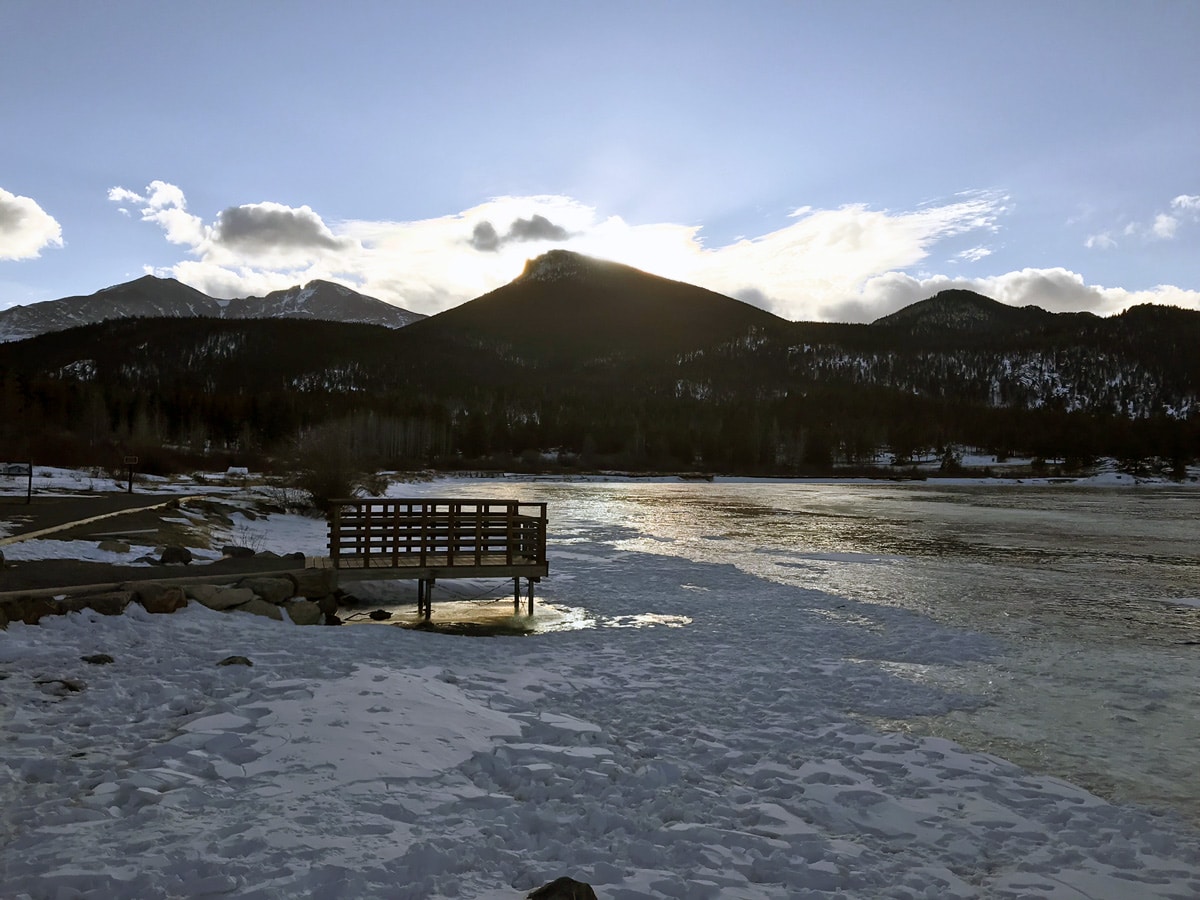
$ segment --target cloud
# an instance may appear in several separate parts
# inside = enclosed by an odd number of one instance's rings
[[[499,249],[501,240],[493,225],[489,222],[485,221],[476,224],[473,230],[471,244],[477,250],[488,252],[493,252]]]
[[[507,234],[501,238],[490,221],[479,222],[474,227],[470,243],[477,250],[484,252],[495,252],[504,244],[512,242],[533,242],[537,241],[560,242],[567,240],[571,235],[566,228],[555,224],[541,214],[534,214],[526,218],[518,218],[511,223]]]
[[[1179,221],[1176,217],[1163,213],[1159,213],[1155,218],[1151,231],[1156,238],[1167,240],[1174,238],[1178,229]]]
[[[248,253],[275,252],[281,248],[338,250],[348,246],[347,241],[337,239],[317,214],[307,206],[292,208],[276,203],[264,202],[227,208],[219,214],[210,236],[214,243]]]
[[[177,276],[186,269],[195,281],[188,282],[203,290],[218,284],[225,291],[237,283],[291,286],[316,263],[356,249],[353,239],[337,236],[309,206],[294,208],[273,201],[232,206],[220,211],[212,225],[188,210],[185,194],[178,186],[156,179],[141,194],[120,186],[108,190],[109,201],[139,203],[141,220],[161,227],[168,242],[186,247],[200,265],[179,265],[158,271]],[[329,275],[327,268],[319,266],[317,278]]]
[[[1084,242],[1085,247],[1089,249],[1113,249],[1117,247],[1117,242],[1108,231],[1095,234],[1089,235]]]
[[[44,211],[38,203],[29,197],[16,195],[0,188],[0,260],[16,260],[37,258],[45,247],[63,247],[61,226],[54,218]]]
[[[1200,291],[1187,290],[1168,285],[1160,285],[1148,290],[1136,291],[1087,284],[1081,274],[1060,267],[1035,269],[1029,268],[993,276],[970,278],[953,278],[937,275],[919,279],[901,272],[890,272],[868,280],[860,296],[846,300],[826,310],[834,320],[872,321],[947,289],[971,290],[1014,307],[1033,305],[1055,312],[1090,312],[1100,315],[1117,313],[1132,306],[1145,303],[1167,304],[1200,310]]]
[[[1179,195],[1172,200],[1171,207],[1177,210],[1190,212],[1200,216],[1200,195]]]
[[[1083,276],[1065,269],[1028,269],[983,277],[913,274],[943,241],[967,235],[974,246],[953,259],[976,263],[988,256],[985,241],[999,230],[1010,201],[997,192],[971,192],[909,210],[880,210],[858,203],[831,209],[799,207],[774,231],[716,246],[706,245],[700,226],[669,223],[632,223],[561,195],[497,197],[454,214],[412,221],[325,221],[311,208],[262,203],[225,208],[210,225],[186,210],[186,198],[165,186],[141,194],[142,218],[161,226],[170,241],[187,235],[188,258],[153,272],[175,278],[217,297],[232,297],[263,293],[320,278],[342,283],[369,295],[422,313],[435,313],[487,293],[517,277],[528,258],[556,246],[634,266],[654,274],[691,283],[749,302],[793,320],[870,321],[948,287],[967,288],[1013,305],[1036,304],[1055,311],[1084,310],[1107,314],[1141,302],[1164,302],[1200,309],[1200,294],[1166,286],[1135,293],[1085,283]]]

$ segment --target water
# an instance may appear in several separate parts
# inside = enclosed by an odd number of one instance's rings
[[[988,699],[981,708],[939,717],[871,724],[940,735],[1012,760],[1037,772],[1058,775],[1115,801],[1175,810],[1200,823],[1200,725],[1194,705],[1200,678],[1200,551],[1197,528],[1200,491],[1167,487],[1104,489],[1069,486],[940,486],[936,484],[812,484],[490,483],[467,493],[507,493],[550,502],[552,573],[554,547],[585,539],[587,522],[621,527],[620,548],[728,565],[772,581],[921,612],[939,622],[993,635],[1004,647],[1000,657],[923,675]]]

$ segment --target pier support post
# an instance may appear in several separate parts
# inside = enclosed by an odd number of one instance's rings
[[[529,577],[528,582],[528,615],[532,616],[534,613],[534,587],[535,579]]]
[[[514,605],[514,615],[518,615],[520,608],[521,595],[520,590],[520,578],[515,576],[513,580],[514,584],[514,597],[513,601]]]
[[[432,591],[434,584],[434,579],[419,579],[418,584],[418,615],[423,615],[424,621],[430,621],[432,609]]]

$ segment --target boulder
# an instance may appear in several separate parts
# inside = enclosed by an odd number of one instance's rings
[[[204,605],[208,605],[205,601],[212,599],[215,594],[222,589],[215,585],[202,583],[187,585],[184,587],[185,593],[189,600],[194,600]]]
[[[236,611],[249,613],[274,619],[281,622],[283,618],[281,608],[258,597],[253,597],[251,600],[235,608]]]
[[[104,540],[99,542],[98,549],[103,552],[122,553],[127,553],[131,551],[131,546],[128,542],[115,540]]]
[[[295,593],[295,586],[291,579],[282,576],[278,577],[263,576],[244,578],[238,582],[238,587],[248,589],[265,601],[277,605],[293,597]]]
[[[246,657],[239,655],[232,655],[221,660],[216,664],[219,666],[224,666],[239,665],[248,667],[252,667],[254,663]]]
[[[188,601],[184,590],[176,585],[165,585],[151,582],[138,584],[134,588],[137,600],[148,612],[160,614],[172,613],[186,606]]]
[[[84,656],[80,658],[83,662],[90,664],[97,665],[113,664],[114,659],[111,655],[105,653],[93,654],[95,655]]]
[[[380,609],[376,609],[369,613],[369,618],[375,621],[384,621],[388,620],[392,617],[392,613],[388,611]]]
[[[188,548],[179,546],[168,546],[163,549],[159,559],[160,563],[165,565],[178,564],[186,565],[190,563],[193,557],[191,552]]]
[[[6,629],[9,619],[6,606],[0,603],[0,630]]]
[[[207,596],[195,596],[196,600],[209,609],[221,611],[241,606],[256,598],[255,592],[247,588],[217,588],[211,593],[204,592]],[[202,587],[212,587],[208,584]]]
[[[255,552],[252,548],[235,545],[227,545],[222,548],[222,554],[224,557],[237,558],[249,558],[254,556]]]
[[[554,880],[531,892],[527,896],[528,900],[597,900],[595,892],[589,884],[565,876]]]
[[[0,551],[0,568],[1,570],[4,566],[4,555],[2,551]]]
[[[336,588],[336,572],[332,569],[307,568],[300,572],[288,573],[288,577],[294,585],[294,595],[311,600],[318,600],[332,594]]]
[[[332,595],[327,595],[316,600],[321,612],[327,616],[335,615],[340,608],[336,597]]]
[[[289,600],[284,603],[283,607],[295,625],[314,625],[321,622],[323,615],[317,603],[307,600]]]
[[[129,604],[134,601],[134,592],[127,590],[109,592],[66,598],[56,602],[61,613],[78,611],[89,609],[104,615],[121,615]]]
[[[6,611],[9,621],[20,621],[30,625],[36,624],[43,616],[59,614],[59,610],[54,602],[47,598],[26,596],[16,598],[6,601]]]

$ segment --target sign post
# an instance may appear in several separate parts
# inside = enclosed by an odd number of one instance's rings
[[[124,464],[128,470],[128,484],[127,493],[132,493],[133,487],[134,466],[136,466],[139,460],[137,456],[124,456]]]
[[[32,488],[33,468],[32,459],[27,464],[27,494],[26,505],[30,505],[32,498]]]

